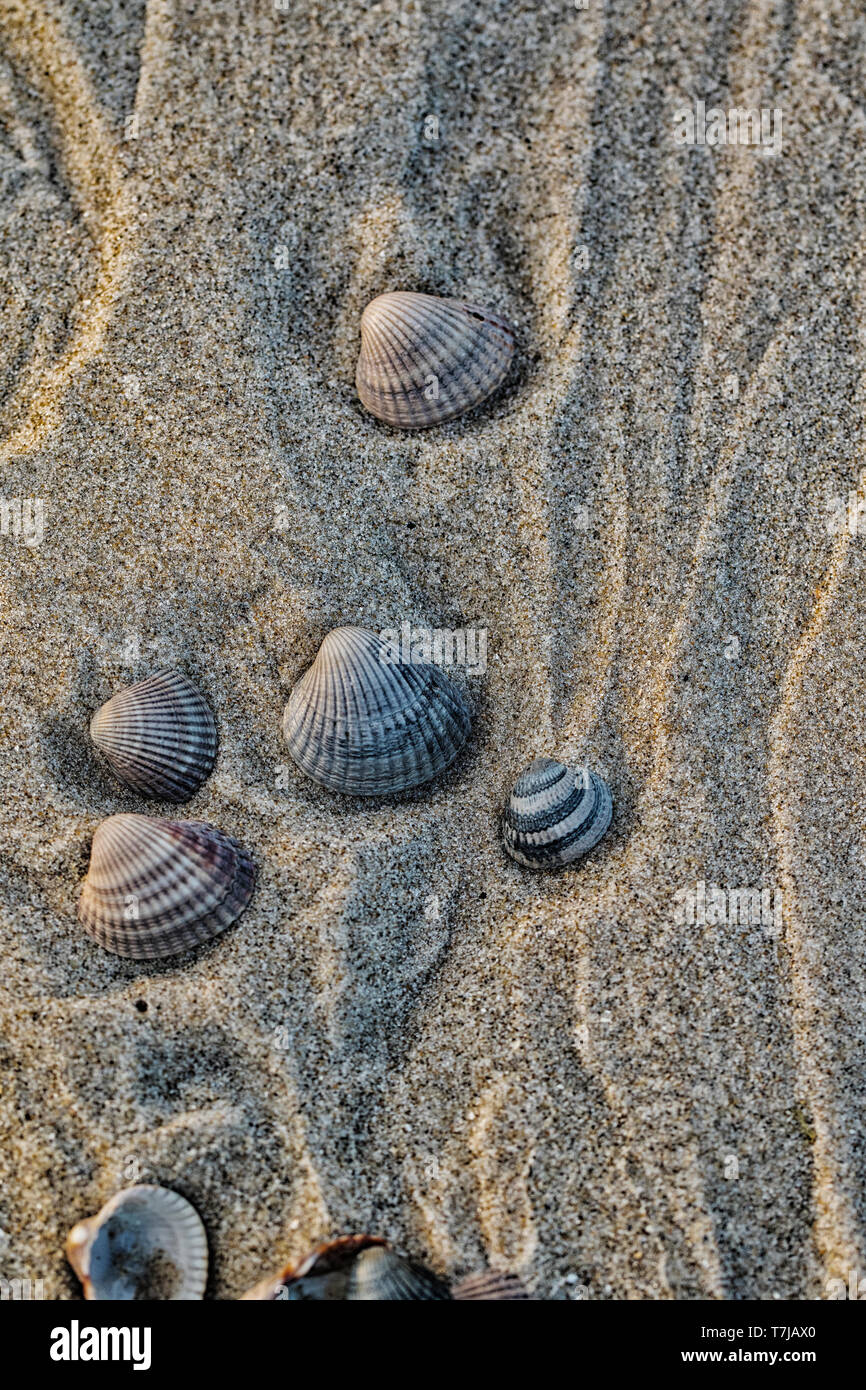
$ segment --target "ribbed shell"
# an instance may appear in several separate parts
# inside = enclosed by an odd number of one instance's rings
[[[98,827],[93,840],[89,870],[82,889],[78,915],[87,932],[106,949],[125,957],[149,959],[176,955],[219,934],[236,920],[253,894],[254,864],[242,845],[212,825],[195,821],[176,821],[126,814],[111,816]]]
[[[201,692],[180,672],[164,670],[119,692],[99,709],[90,722],[91,739],[108,760],[117,777],[144,796],[176,802],[186,801],[196,792],[212,770],[217,750],[217,730],[210,707]]]
[[[530,1301],[528,1292],[518,1277],[511,1273],[487,1270],[465,1278],[453,1289],[453,1299],[460,1301]]]
[[[601,777],[586,767],[573,771],[562,764],[546,757],[535,760],[517,781],[505,812],[503,829],[505,846],[511,856],[520,863],[530,868],[547,868],[567,864],[588,852],[601,838],[609,826],[612,815],[612,803],[609,790]]]
[[[451,1297],[448,1287],[424,1266],[400,1256],[379,1238],[352,1235],[319,1247],[297,1265],[286,1270],[274,1280],[263,1281],[243,1297],[249,1300],[302,1301],[448,1301]]]
[[[174,1191],[154,1185],[138,1185],[119,1192],[95,1216],[76,1224],[66,1241],[67,1255],[83,1285],[86,1299],[99,1301],[165,1300],[174,1301],[202,1300],[207,1279],[208,1257],[206,1234],[200,1218],[190,1203]]]
[[[360,399],[367,410],[390,425],[406,429],[426,428],[455,418],[487,398],[506,378],[514,353],[514,330],[503,318],[488,309],[459,300],[409,292],[392,292],[381,295],[366,306],[361,322],[361,349],[356,371],[356,385]]]
[[[453,761],[468,737],[472,717],[460,692],[439,668],[428,663],[404,664],[384,661],[385,646],[376,635],[358,627],[341,627],[327,635],[312,666],[294,687],[284,713],[283,730],[291,755],[307,775],[333,790],[356,795],[388,795],[419,785],[438,775]]]

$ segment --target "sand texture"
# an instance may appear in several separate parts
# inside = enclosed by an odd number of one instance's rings
[[[133,1180],[173,1186],[201,1212],[212,1248],[208,1297],[230,1300],[331,1232],[377,1232],[451,1278],[490,1265],[520,1271],[539,1298],[817,1298],[866,1262],[866,849],[863,841],[866,527],[848,524],[863,457],[866,20],[859,4],[523,3],[183,3],[179,0],[0,0],[0,402],[2,498],[44,500],[42,543],[0,535],[2,639],[0,1110],[0,1276],[43,1280],[46,1298],[81,1296],[61,1249],[68,1228]],[[95,826],[112,812],[173,813],[122,789],[88,742],[89,715],[117,689],[162,667],[180,668],[209,696],[221,735],[215,773],[180,814],[215,823],[252,850],[260,874],[252,905],[233,929],[195,953],[146,967],[110,956],[86,937],[74,915]],[[334,625],[397,626],[487,630],[487,672],[453,672],[475,713],[470,746],[440,781],[391,800],[358,801],[327,792],[291,765],[279,728],[288,693]],[[474,414],[424,434],[397,434],[362,411],[353,385],[360,314],[373,295],[400,287],[463,297],[496,309],[517,326],[520,352],[504,390]],[[517,774],[539,754],[592,764],[610,783],[616,812],[608,837],[578,868],[532,875],[504,856],[497,821]],[[674,145],[673,112],[694,100],[783,111],[783,152]],[[676,904],[699,883],[776,894],[777,923],[683,921]]]

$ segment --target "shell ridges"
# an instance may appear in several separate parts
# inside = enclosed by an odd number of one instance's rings
[[[464,1301],[531,1301],[528,1292],[518,1276],[508,1272],[486,1270],[465,1278],[455,1287],[453,1293],[455,1300]]]

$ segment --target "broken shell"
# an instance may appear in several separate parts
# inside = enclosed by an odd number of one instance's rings
[[[217,745],[216,726],[209,705],[198,689],[180,672],[165,670],[123,689],[106,702],[91,719],[90,738],[108,760],[116,775],[141,795],[176,802],[186,801],[194,794],[212,771]]]
[[[156,1185],[138,1185],[119,1192],[94,1217],[83,1220],[70,1231],[66,1244],[67,1256],[83,1286],[86,1300],[202,1300],[207,1278],[208,1255],[206,1235],[201,1219],[190,1203],[174,1191]]]
[[[480,1273],[466,1277],[453,1288],[453,1299],[463,1301],[530,1301],[528,1292],[518,1276],[511,1273],[487,1270]]]
[[[101,822],[94,835],[88,872],[82,891],[77,915],[88,933],[106,949],[124,957],[147,959],[175,955],[219,934],[234,922],[247,905],[254,887],[254,865],[248,853],[231,837],[210,824],[194,821],[175,821],[121,813]]]
[[[292,757],[307,775],[333,790],[358,795],[388,795],[422,784],[443,771],[455,758],[468,737],[472,717],[459,690],[436,665],[390,661],[386,645],[376,635],[359,627],[340,627],[327,635],[312,666],[294,687],[284,713],[283,732]]]
[[[528,1300],[529,1296],[519,1279],[512,1274],[487,1270],[464,1279],[451,1290],[445,1283],[424,1266],[399,1255],[381,1238],[355,1234],[321,1245],[297,1264],[290,1265],[277,1276],[263,1281],[243,1295],[243,1300],[272,1301],[445,1301],[452,1300],[475,1301]]]
[[[504,816],[504,841],[508,853],[521,864],[533,868],[546,868],[567,864],[588,852],[601,838],[609,826],[612,815],[612,802],[608,787],[600,776],[585,766],[574,771],[549,758],[538,758],[530,765],[517,781]]]
[[[242,1297],[247,1300],[300,1301],[445,1301],[452,1299],[448,1287],[424,1266],[398,1255],[380,1237],[350,1236],[320,1246],[297,1265],[290,1266],[274,1279],[264,1281]]]
[[[360,399],[367,410],[390,425],[406,429],[426,428],[455,418],[487,398],[502,383],[510,367],[514,349],[514,330],[503,318],[488,309],[453,298],[443,298],[412,292],[394,292],[381,295],[365,307],[361,322],[361,349],[356,371],[356,385]]]
[[[308,1255],[299,1261],[290,1263],[277,1275],[261,1281],[243,1295],[241,1301],[287,1300],[290,1296],[286,1291],[288,1285],[315,1270],[316,1277],[338,1272],[348,1266],[357,1253],[369,1247],[386,1244],[381,1238],[362,1235],[350,1235],[318,1246]]]

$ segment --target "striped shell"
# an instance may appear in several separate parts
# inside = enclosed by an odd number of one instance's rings
[[[79,1222],[70,1232],[66,1244],[66,1255],[83,1285],[86,1300],[157,1300],[180,1301],[201,1300],[206,1286],[208,1262],[207,1240],[203,1224],[193,1206],[176,1192],[159,1186],[139,1185],[121,1191],[106,1204],[96,1216]]]
[[[295,1266],[290,1266],[273,1280],[265,1281],[243,1296],[248,1300],[299,1301],[446,1301],[452,1298],[448,1287],[426,1268],[397,1254],[379,1237],[349,1236],[321,1246]]]
[[[608,787],[600,776],[586,767],[573,771],[562,764],[548,758],[538,758],[530,765],[517,781],[504,816],[503,832],[506,850],[519,863],[532,868],[547,868],[567,864],[588,852],[601,838],[609,826],[612,815],[612,802]]]
[[[249,855],[235,840],[209,824],[195,821],[175,821],[121,813],[102,822],[94,834],[89,869],[81,893],[78,915],[87,932],[108,950],[125,957],[149,959],[176,955],[219,934],[234,922],[250,900],[254,883],[254,865]]]
[[[508,373],[514,350],[514,330],[504,319],[488,309],[459,300],[409,292],[391,292],[377,297],[366,308],[361,319],[361,349],[356,371],[356,385],[360,399],[368,411],[390,425],[406,429],[424,428],[452,420],[483,401],[500,386]]]
[[[328,633],[313,664],[293,689],[284,713],[283,732],[293,759],[308,776],[335,791],[359,795],[388,795],[425,783],[444,770],[455,758],[468,737],[472,717],[459,690],[437,666],[425,663],[403,663],[390,660],[385,644],[376,635],[358,627],[340,627]]]
[[[90,724],[90,736],[120,779],[142,795],[179,803],[190,798],[212,772],[217,746],[217,728],[208,703],[196,687],[180,672],[165,670],[120,691],[97,711]]]

